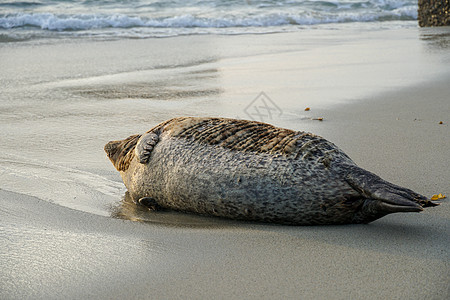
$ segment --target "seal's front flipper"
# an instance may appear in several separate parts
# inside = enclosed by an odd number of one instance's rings
[[[143,164],[148,163],[152,151],[154,147],[155,147],[159,140],[159,136],[156,134],[152,132],[147,132],[140,138],[136,146],[135,151],[139,162]]]
[[[161,210],[163,209],[157,202],[154,198],[148,197],[142,197],[144,198],[140,198],[138,201],[139,204],[144,206],[150,209],[151,210]]]

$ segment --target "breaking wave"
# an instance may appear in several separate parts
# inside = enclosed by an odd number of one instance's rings
[[[242,27],[264,27],[290,25],[308,25],[332,23],[363,22],[394,20],[415,20],[417,17],[417,9],[400,8],[394,10],[382,12],[362,14],[349,12],[337,14],[323,14],[317,15],[311,12],[296,13],[274,13],[266,15],[239,17],[227,16],[220,18],[200,17],[187,14],[183,15],[163,18],[149,18],[117,14],[111,15],[95,14],[60,15],[49,13],[20,13],[0,16],[0,28],[7,29],[30,27],[36,27],[44,30],[57,31],[71,31],[110,28],[132,28],[136,27],[161,28],[219,28]]]

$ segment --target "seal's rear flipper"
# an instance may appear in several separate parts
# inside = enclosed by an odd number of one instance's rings
[[[137,143],[135,150],[139,162],[143,164],[148,163],[152,151],[154,147],[155,147],[159,140],[159,136],[155,133],[151,132],[148,132],[143,135],[142,136]]]
[[[422,211],[424,207],[435,206],[439,204],[434,203],[426,197],[406,188],[401,187],[388,182],[382,179],[378,176],[356,166],[349,166],[349,171],[346,176],[346,181],[367,200],[366,201],[363,208],[368,212],[375,213],[375,211],[384,215],[397,212],[418,212]]]

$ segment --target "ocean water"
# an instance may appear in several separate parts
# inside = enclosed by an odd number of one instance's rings
[[[277,0],[273,1],[241,0],[139,0],[133,1],[93,0],[77,1],[73,0],[57,1],[49,0],[33,1],[9,0],[0,2],[0,41],[4,42],[42,38],[94,37],[103,38],[141,38],[199,34],[229,34],[268,33],[300,30],[319,24],[330,24],[364,22],[410,21],[417,19],[417,0]]]

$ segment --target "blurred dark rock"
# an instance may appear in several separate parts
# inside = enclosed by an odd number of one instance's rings
[[[419,26],[423,27],[436,26],[446,26],[450,25],[450,0],[418,0],[418,6],[419,4],[418,12],[418,16]]]

